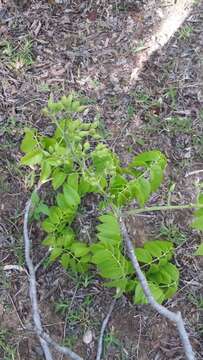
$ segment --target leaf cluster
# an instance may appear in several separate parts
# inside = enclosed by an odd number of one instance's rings
[[[49,195],[52,205],[48,206],[38,198],[33,199],[35,207],[34,216],[36,220],[42,219],[42,228],[47,234],[42,243],[51,248],[50,262],[58,260],[65,269],[70,269],[75,272],[84,273],[94,268],[105,281],[105,286],[117,288],[117,295],[128,292],[133,293],[134,303],[146,303],[146,299],[136,278],[123,246],[123,241],[116,213],[117,214],[128,204],[135,202],[139,207],[143,208],[150,198],[151,194],[157,191],[162,182],[167,159],[160,151],[156,150],[146,152],[136,155],[129,164],[122,165],[117,155],[102,141],[98,128],[98,122],[86,123],[74,116],[85,109],[78,100],[74,100],[73,95],[64,96],[57,102],[49,101],[44,113],[51,118],[55,128],[52,135],[48,136],[40,133],[35,129],[25,129],[25,135],[20,148],[25,154],[21,159],[21,165],[30,167],[32,176],[42,183],[50,182],[52,189]],[[135,252],[149,283],[153,295],[160,303],[172,296],[177,291],[179,276],[179,271],[171,261],[174,251],[172,243],[166,241],[154,240],[146,243],[143,248],[136,248]],[[98,219],[99,224],[96,229],[97,240],[92,243],[78,239],[74,230],[74,223],[79,213],[82,199],[92,193],[98,194],[102,200],[100,207],[102,214]]]

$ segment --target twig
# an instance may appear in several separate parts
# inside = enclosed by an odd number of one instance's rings
[[[71,360],[84,360],[68,348],[58,345],[55,341],[51,339],[49,335],[44,332],[43,329],[39,313],[39,310],[37,298],[36,277],[35,269],[30,255],[31,249],[31,243],[28,232],[28,223],[29,213],[32,203],[31,199],[27,203],[25,208],[23,232],[24,232],[25,256],[26,263],[29,273],[29,292],[31,303],[32,311],[32,315],[35,327],[35,331],[39,337],[40,343],[44,353],[46,360],[53,360],[50,350],[48,345],[50,345],[60,352],[64,354],[69,356]],[[35,190],[36,192],[39,188],[39,185]]]
[[[36,282],[35,271],[30,255],[30,251],[31,249],[29,236],[28,231],[28,222],[29,212],[31,205],[32,202],[30,198],[27,203],[25,208],[24,221],[24,225],[23,229],[24,233],[25,253],[25,257],[26,263],[29,273],[29,293],[31,302],[33,319],[35,326],[39,333],[43,331],[41,320],[40,318],[38,305],[37,298],[37,293]],[[45,357],[46,360],[53,360],[53,358],[49,349],[47,342],[40,336],[39,337],[40,343],[44,353]]]
[[[35,272],[37,272],[40,267],[43,263],[45,259],[49,256],[50,252],[50,248],[43,257],[35,267]]]
[[[103,347],[103,341],[104,333],[109,321],[111,315],[117,299],[115,298],[114,298],[111,304],[107,315],[103,321],[100,333],[98,344],[96,360],[100,360],[102,355]]]
[[[56,350],[62,354],[66,355],[72,360],[83,360],[83,358],[82,358],[72,351],[67,347],[61,346],[51,338],[48,334],[43,331],[39,332],[37,328],[36,331],[39,337],[41,337],[45,342],[51,346]]]
[[[3,268],[4,271],[11,271],[11,270],[15,271],[24,272],[28,275],[27,270],[21,266],[17,265],[5,265]]]
[[[157,312],[163,316],[176,324],[186,357],[187,360],[195,360],[194,354],[192,348],[188,335],[185,329],[184,323],[180,312],[174,313],[158,303],[157,303],[152,294],[145,276],[142,272],[139,264],[136,257],[133,245],[129,237],[128,232],[122,217],[120,217],[120,223],[121,229],[126,247],[128,252],[128,255],[130,259],[136,273],[138,279],[145,295],[149,303]]]
[[[9,297],[12,304],[14,308],[18,318],[21,325],[22,329],[25,329],[25,325],[23,323],[19,314],[16,306],[11,295],[10,294],[9,292]]]
[[[197,170],[187,173],[186,173],[185,177],[188,177],[193,175],[197,175],[201,173],[203,173],[203,169],[199,169],[201,170]]]

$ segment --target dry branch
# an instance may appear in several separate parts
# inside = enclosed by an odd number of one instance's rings
[[[31,251],[31,242],[29,237],[28,228],[29,211],[30,211],[32,200],[30,199],[27,203],[25,208],[24,221],[24,234],[25,256],[26,263],[29,273],[29,294],[31,302],[32,311],[32,315],[35,327],[35,331],[39,338],[41,346],[43,350],[44,354],[46,360],[53,360],[53,358],[48,345],[52,346],[58,351],[65,355],[68,355],[71,360],[83,360],[82,358],[68,348],[67,347],[63,347],[57,344],[54,340],[50,338],[50,336],[43,331],[42,323],[40,318],[40,314],[38,304],[37,297],[36,276],[36,272],[30,255]],[[38,187],[36,191],[40,188]]]
[[[157,303],[152,294],[147,281],[141,269],[135,254],[135,251],[132,243],[129,237],[128,232],[122,217],[120,217],[120,224],[123,237],[128,253],[128,255],[131,261],[135,271],[138,279],[145,295],[149,303],[157,312],[163,316],[176,324],[186,357],[187,360],[195,360],[195,358],[189,338],[187,333],[185,329],[184,323],[180,312],[174,313],[158,303]]]
[[[107,315],[103,321],[100,333],[100,335],[98,343],[97,353],[96,360],[100,360],[102,355],[103,347],[103,341],[104,333],[109,321],[111,315],[116,302],[116,299],[114,299],[111,304]]]

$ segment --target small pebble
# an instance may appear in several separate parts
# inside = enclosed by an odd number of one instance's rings
[[[91,330],[88,330],[84,333],[83,338],[83,342],[87,345],[91,343],[93,338],[93,335]]]

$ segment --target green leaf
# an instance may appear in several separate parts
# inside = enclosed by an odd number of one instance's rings
[[[195,252],[194,255],[199,256],[203,256],[203,243],[202,244],[201,243]]]
[[[198,217],[193,221],[192,226],[193,228],[197,230],[203,230],[203,215]]]
[[[72,187],[67,184],[65,184],[63,188],[64,198],[65,196],[65,201],[67,202],[68,206],[75,207],[77,207],[80,203],[80,197],[78,193]]]
[[[150,281],[155,282],[158,284],[171,284],[178,283],[179,279],[179,271],[176,267],[176,266],[170,263],[168,263],[163,266],[159,266],[158,264],[158,268],[159,268],[157,272],[151,272],[151,267],[147,273],[147,277]]]
[[[37,192],[36,191],[35,189],[32,193],[31,197],[31,201],[34,208],[35,207],[39,204],[40,200],[40,198]]]
[[[66,253],[62,255],[60,260],[61,264],[65,270],[66,269],[69,267],[70,261],[70,255]]]
[[[78,173],[73,173],[68,176],[67,184],[76,191],[78,192],[78,183],[79,177]]]
[[[92,257],[89,253],[89,255],[82,256],[80,259],[80,263],[84,264],[83,263],[85,264],[88,263],[91,263],[91,259]]]
[[[122,290],[122,292],[126,292],[125,291],[128,281],[128,279],[126,278],[120,278],[120,279],[107,282],[104,285],[107,287],[112,288],[116,288]]]
[[[167,241],[157,240],[152,240],[154,241],[149,241],[144,244],[144,247],[153,257],[158,258],[162,256],[163,254],[167,254],[167,253],[172,251],[173,249],[173,245],[171,242]]]
[[[57,169],[53,172],[52,181],[52,185],[54,189],[55,190],[59,188],[64,182],[66,178],[67,174],[60,170],[61,169]]]
[[[20,165],[25,165],[32,166],[40,163],[43,157],[43,152],[40,150],[36,149],[29,152],[24,156],[22,157],[20,163],[22,164]]]
[[[161,304],[164,301],[165,297],[164,293],[158,285],[149,282],[148,284],[152,294],[156,301]],[[135,304],[147,304],[148,302],[145,296],[141,286],[140,283],[138,283],[135,290],[134,301]]]
[[[203,193],[200,193],[198,197],[198,201],[197,199],[198,204],[203,205]]]
[[[35,138],[35,131],[30,129],[25,129],[25,135],[23,139],[20,147],[21,151],[25,153],[29,153],[29,152],[33,151],[37,144],[37,140]]]
[[[40,178],[41,183],[45,182],[49,177],[51,173],[51,167],[47,161],[45,160],[46,161],[42,161],[41,165],[41,169]]]
[[[43,245],[48,246],[54,246],[55,244],[55,236],[53,235],[48,235],[42,242]]]
[[[62,253],[63,250],[60,248],[54,248],[51,253],[51,254],[49,258],[51,262],[55,261]]]
[[[128,182],[124,177],[120,175],[117,175],[111,179],[110,184],[110,191],[112,194],[116,194],[120,192],[127,184]]]
[[[75,256],[78,257],[84,256],[88,254],[90,250],[88,245],[80,242],[76,242],[72,245],[71,249],[74,253]]]
[[[62,212],[60,208],[56,206],[52,206],[49,210],[49,218],[50,222],[52,222],[54,224],[59,224],[61,221],[62,216]]]
[[[127,267],[127,260],[124,258],[119,249],[114,249],[114,251],[112,251],[108,249],[105,249],[101,250],[96,250],[92,258],[92,262],[96,264],[100,273],[102,277],[112,279],[117,279],[125,276]]]
[[[74,240],[74,233],[70,231],[69,233],[64,232],[63,235],[59,236],[56,240],[55,242],[57,246],[57,247],[61,247],[67,250],[70,250],[70,248]]]
[[[150,183],[151,187],[151,191],[154,192],[158,189],[161,184],[163,180],[163,171],[160,165],[154,164],[150,171],[151,175]]]
[[[149,252],[148,250],[141,248],[136,248],[135,251],[136,256],[139,262],[147,264],[150,264],[152,261],[152,257]]]
[[[52,223],[49,219],[50,218],[46,219],[42,222],[42,229],[48,233],[51,233],[55,231],[55,224]]]
[[[143,206],[148,199],[149,197],[151,188],[150,185],[149,181],[143,178],[142,178],[131,181],[129,184],[129,189],[132,195],[132,196],[136,198],[140,206]]]
[[[165,299],[169,299],[176,293],[178,289],[178,285],[176,284],[174,285],[172,285],[165,289],[164,290]]]
[[[150,194],[151,190],[151,186],[148,180],[143,177],[142,177],[138,180],[139,182],[140,188],[142,192],[143,200],[143,205],[148,201]]]
[[[148,167],[151,162],[154,162],[160,159],[160,158],[165,159],[164,155],[159,151],[155,150],[153,150],[151,151],[143,152],[134,157],[134,158],[130,164],[129,165],[130,167],[145,166],[143,167],[147,166]]]
[[[62,209],[64,210],[67,209],[67,204],[65,200],[65,196],[61,193],[58,193],[56,197],[56,201],[58,206]]]

